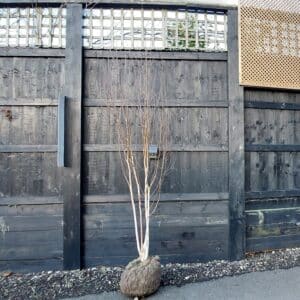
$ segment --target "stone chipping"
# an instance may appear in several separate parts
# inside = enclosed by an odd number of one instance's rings
[[[0,300],[11,299],[17,300],[36,299],[60,299],[70,297],[83,296],[89,294],[96,294],[119,290],[119,280],[124,267],[111,267],[99,266],[87,269],[68,271],[47,271],[36,273],[32,273],[22,274],[9,272],[0,272]],[[172,285],[179,286],[189,283],[200,282],[220,278],[226,276],[233,276],[253,272],[258,272],[270,270],[291,268],[296,266],[300,266],[300,248],[289,249],[266,252],[262,253],[248,254],[245,259],[238,261],[232,261],[218,260],[205,263],[170,264],[162,265],[162,278],[161,285],[164,286]]]

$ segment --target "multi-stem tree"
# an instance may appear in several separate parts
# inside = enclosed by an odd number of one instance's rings
[[[122,171],[128,187],[133,215],[134,226],[137,250],[141,261],[145,261],[149,256],[150,228],[150,218],[158,204],[160,192],[163,180],[167,172],[170,168],[170,161],[168,153],[170,138],[170,120],[168,108],[164,107],[164,94],[162,84],[158,90],[155,86],[155,79],[153,72],[153,68],[150,67],[151,61],[146,59],[128,63],[120,60],[112,60],[117,79],[112,85],[110,105],[114,113],[120,152]],[[131,89],[131,99],[127,99],[122,93],[124,90],[124,79],[119,73],[121,72],[120,68],[123,68],[122,75],[127,74],[132,78],[127,89]],[[117,67],[122,64],[122,67]]]

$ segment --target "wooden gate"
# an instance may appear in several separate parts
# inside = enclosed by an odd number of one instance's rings
[[[49,269],[68,269],[101,264],[124,264],[137,255],[135,248],[133,227],[126,186],[122,177],[113,123],[107,108],[107,92],[118,75],[123,96],[129,103],[134,100],[134,76],[140,72],[147,60],[150,69],[149,84],[150,92],[164,95],[165,108],[172,112],[172,139],[171,152],[175,165],[165,182],[158,211],[153,218],[151,235],[151,253],[160,255],[164,262],[205,261],[213,259],[241,259],[245,252],[244,167],[244,113],[243,90],[238,83],[237,13],[235,9],[228,9],[228,52],[124,51],[82,50],[82,4],[67,4],[66,37],[66,49],[56,49],[0,48],[0,103],[1,107],[0,168],[1,175],[0,192],[0,242],[0,268],[22,271]],[[65,133],[57,128],[58,115],[65,116],[64,128]],[[61,96],[65,97],[65,110],[57,105]],[[112,56],[118,64],[117,68],[112,68],[110,63]],[[133,71],[126,73],[123,67],[125,61]],[[163,87],[165,93],[159,93]]]

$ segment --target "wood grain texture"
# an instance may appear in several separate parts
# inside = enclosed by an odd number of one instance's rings
[[[27,196],[23,197],[21,196],[19,196],[14,197],[0,197],[0,205],[6,205],[11,206],[31,204],[60,204],[62,203],[62,199],[56,196],[44,197],[46,196],[35,197]]]
[[[245,101],[245,108],[250,108],[265,109],[284,110],[300,110],[300,104],[294,103],[288,103],[284,102],[280,103],[263,101]]]
[[[276,198],[280,198],[295,197],[300,196],[300,189],[297,189],[293,190],[278,190],[258,191],[250,191],[245,193],[247,199],[257,199]]]
[[[137,80],[148,64],[150,77],[147,83],[147,88],[153,99],[159,100],[172,116],[172,155],[175,162],[163,188],[162,201],[152,221],[153,239],[151,253],[161,255],[163,262],[203,261],[228,258],[229,249],[228,174],[228,85],[227,53],[148,51],[120,51],[82,50],[81,29],[82,4],[68,3],[67,8],[67,49],[22,49],[0,48],[0,153],[0,223],[10,230],[0,236],[0,268],[21,271],[49,269],[64,269],[80,268],[82,257],[86,265],[126,262],[136,256],[130,208],[126,199],[127,187],[120,174],[119,153],[114,152],[117,146],[116,131],[113,118],[108,114],[107,100],[118,103],[119,99],[126,100],[133,113],[137,98],[135,89]],[[58,169],[56,163],[57,139],[57,105],[59,95],[66,95],[66,168]],[[119,84],[120,89],[112,100],[110,94],[112,85]],[[81,229],[81,195],[83,191],[86,201],[82,208],[84,225]],[[81,160],[83,144],[86,151]],[[83,229],[84,237],[79,233]],[[79,252],[82,246],[84,253]],[[122,201],[118,198],[121,193]]]
[[[63,234],[62,236],[62,200],[59,196],[59,179],[56,165],[57,123],[57,102],[56,98],[62,90],[64,67],[61,59],[44,57],[29,57],[28,53],[23,57],[0,57],[0,93],[1,97],[0,120],[0,151],[5,153],[0,153],[0,222],[5,231],[0,234],[0,270],[27,271],[57,269],[62,269]]]
[[[206,260],[216,258],[226,258],[228,254],[228,201],[214,202],[207,201],[199,202],[188,201],[186,202],[160,203],[151,221],[151,244],[150,249],[151,253],[163,256],[174,256],[172,261],[188,261],[190,256],[194,255],[194,260]],[[119,263],[122,256],[128,260],[132,257],[137,255],[135,246],[135,242],[130,203],[117,204],[109,203],[104,204],[88,204],[84,206],[84,237],[85,261],[89,261],[89,264],[94,263],[102,258],[102,263]]]
[[[249,252],[256,252],[263,251],[280,249],[287,248],[291,248],[298,247],[300,242],[300,235],[298,234],[292,234],[288,235],[274,236],[260,237],[248,238],[246,242],[246,251]]]
[[[175,146],[182,147],[182,150],[194,147],[198,145],[214,145],[227,146],[228,139],[227,114],[227,110],[223,108],[164,108],[164,114],[169,116],[168,125],[172,129],[170,133],[170,147]],[[119,112],[119,108],[89,108],[84,108],[84,130],[85,134],[84,139],[84,144],[118,144],[118,138],[116,120]],[[132,108],[130,114],[133,124],[136,117],[137,108]],[[139,128],[133,125],[135,132],[135,136],[138,136]],[[138,139],[134,142],[138,144],[142,142]]]
[[[61,216],[63,212],[63,208],[61,203],[59,204],[50,203],[28,204],[20,204],[12,206],[12,204],[8,205],[4,205],[1,200],[0,211],[0,215],[3,216],[57,216]]]
[[[279,144],[283,145],[288,144],[300,145],[300,111],[279,110],[265,109],[247,109],[245,113],[245,143],[248,145],[256,144],[269,145]]]
[[[0,145],[0,153],[42,153],[53,152],[57,152],[57,146],[55,145]]]
[[[53,230],[51,231],[41,231],[19,232],[9,232],[4,235],[1,234],[0,239],[1,244],[0,253],[0,261],[9,260],[45,259],[58,258],[62,258],[62,230],[58,231]]]
[[[37,107],[46,106],[57,106],[58,102],[57,99],[45,98],[19,98],[21,97],[16,98],[4,97],[0,97],[0,106],[4,106],[3,109],[6,109],[5,105],[10,107],[13,106],[39,106]]]
[[[222,192],[220,193],[161,193],[159,199],[160,202],[189,201],[217,201],[228,200],[228,192]],[[127,194],[115,194],[111,195],[105,194],[100,195],[86,195],[82,198],[84,203],[115,203],[130,202],[130,196]]]
[[[57,99],[62,90],[64,79],[64,68],[63,59],[58,58],[22,57],[0,57],[0,97],[6,97],[9,99],[26,98],[30,100],[33,98],[46,98]]]
[[[245,151],[248,152],[299,152],[300,150],[300,145],[288,144],[266,144],[247,144],[249,145],[245,145]]]
[[[296,207],[300,206],[300,192],[299,190],[298,196],[289,196],[287,195],[280,198],[273,197],[273,198],[265,197],[261,199],[255,199],[247,200],[246,203],[246,209],[249,210],[266,209],[271,208],[269,209],[276,208],[289,208]]]
[[[254,225],[252,226],[263,225],[275,224],[286,223],[292,223],[296,225],[299,223],[300,219],[300,207],[290,207],[286,208],[280,208],[252,210],[246,211],[247,223],[247,225]]]
[[[56,196],[59,194],[58,175],[56,164],[56,153],[0,153],[0,197],[9,196]]]
[[[162,60],[110,59],[91,59],[84,60],[86,73],[85,75],[84,98],[112,99],[112,94],[114,99],[125,99],[132,100],[136,99],[136,93],[133,87],[135,86],[137,78],[141,78],[143,70],[147,68],[147,72],[152,75],[148,77],[147,88],[148,92],[153,99],[189,99],[194,99],[201,103],[201,101],[224,101],[227,97],[227,66],[226,62],[218,61],[194,61],[174,60],[166,61]],[[118,85],[117,91],[112,91],[111,82]],[[169,104],[166,100],[165,105]]]
[[[13,106],[8,108],[0,107],[0,145],[57,145],[57,107],[25,107]],[[6,117],[7,115],[7,111],[10,111],[11,118]]]
[[[202,253],[199,252],[191,254],[169,254],[165,255],[161,254],[160,256],[160,260],[162,264],[175,263],[194,263],[207,262],[213,260],[220,260],[224,259],[224,252],[220,251],[216,251],[209,253],[206,252]],[[123,255],[125,256],[108,256],[88,257],[84,257],[83,260],[84,267],[92,267],[101,265],[114,266],[126,266],[130,261],[134,260],[138,256],[134,255],[129,256]]]
[[[181,215],[185,216],[190,215],[194,216],[194,217],[207,215],[208,216],[215,215],[224,216],[228,215],[228,200],[221,200],[217,202],[209,200],[197,201],[185,200],[187,201],[174,201],[174,200],[169,203],[160,202],[156,210],[155,211],[155,215],[168,215],[172,216]],[[129,202],[125,203],[109,203],[85,204],[83,207],[83,212],[89,216],[94,215],[99,215],[99,217],[114,216],[127,216],[131,217],[132,210]]]
[[[82,6],[79,4],[67,4],[66,34],[65,67],[65,85],[63,93],[66,97],[65,118],[66,116],[65,141],[65,167],[60,170],[61,180],[62,184],[60,192],[64,200],[64,263],[64,269],[78,269],[81,265],[81,248],[80,244],[81,234],[81,213],[80,209],[81,205],[81,149],[82,145],[81,140],[81,126],[82,114],[81,110],[82,104],[82,19]]]
[[[160,151],[175,152],[228,152],[228,148],[227,145],[220,145],[212,144],[208,145],[202,144],[187,145],[179,144],[175,144],[171,145],[165,146],[160,147]],[[83,144],[83,151],[88,152],[119,152],[124,150],[123,146],[119,144]],[[143,152],[142,144],[136,144],[132,146],[133,152]],[[49,145],[47,148],[48,151],[53,148],[56,149],[56,147],[51,148]],[[0,152],[5,150],[6,146],[2,150],[0,145]]]
[[[295,190],[300,189],[300,167],[299,169],[300,156],[300,152],[251,152],[246,154],[246,185],[245,187],[246,191],[258,191]]]
[[[246,89],[245,94],[246,103],[245,118],[245,135],[246,151],[245,160],[246,164],[245,187],[247,200],[246,204],[247,226],[247,251],[257,251],[298,246],[300,238],[299,222],[300,166],[299,146],[300,142],[299,130],[300,116],[298,109],[300,96],[298,92]]]
[[[170,158],[174,163],[169,173],[166,177],[162,189],[162,193],[205,193],[228,192],[228,154],[221,152],[177,152],[170,154]],[[121,170],[120,154],[117,152],[84,152],[84,159],[85,163],[83,167],[83,191],[84,195],[110,194],[124,194],[128,193],[127,185],[122,175]]]
[[[191,52],[185,51],[187,52],[169,51],[146,51],[148,52],[142,51],[128,51],[120,50],[116,51],[104,50],[94,50],[88,49],[84,51],[84,58],[112,58],[131,59],[135,59],[139,58],[144,59],[170,60],[190,60],[197,61],[202,60],[207,61],[205,60],[212,61],[227,61],[227,52]]]
[[[162,190],[162,200],[156,215],[152,218],[151,252],[171,261],[205,260],[228,257],[228,155],[228,139],[227,62],[222,60],[214,61],[209,60],[204,55],[192,53],[141,53],[85,51],[84,122],[83,190],[84,198],[84,260],[84,265],[125,263],[137,255],[135,248],[133,225],[128,197],[128,187],[120,173],[121,167],[115,116],[123,105],[129,106],[133,127],[136,119],[137,89],[141,88],[139,80],[147,69],[147,83],[143,82],[152,102],[161,104],[161,109],[170,115],[171,135],[170,156],[174,164],[165,180]],[[136,131],[134,144],[139,151],[138,127]]]
[[[261,101],[273,103],[288,103],[299,104],[300,94],[299,92],[295,91],[283,91],[279,90],[263,89],[257,89],[245,88],[245,101],[254,101],[261,102]]]
[[[5,228],[9,228],[9,232],[22,232],[29,231],[46,230],[44,231],[52,230],[56,230],[61,228],[62,226],[62,215],[57,215],[49,216],[45,217],[44,215],[41,216],[5,216],[1,217],[1,223],[6,226],[5,227]]]
[[[221,101],[219,100],[216,101],[214,100],[203,101],[199,102],[198,99],[192,99],[161,99],[161,102],[150,105],[148,106],[157,107],[188,107],[192,108],[193,107],[198,108],[205,107],[228,108],[228,101],[226,100]],[[86,107],[138,107],[138,103],[137,99],[131,99],[133,100],[125,99],[116,99],[110,100],[112,99],[90,98],[85,98],[83,105]],[[0,104],[2,103],[0,99]]]
[[[57,258],[53,259],[42,259],[20,260],[13,260],[7,261],[9,260],[0,261],[0,271],[10,271],[20,273],[38,272],[51,270],[62,270],[62,258]]]
[[[228,10],[228,17],[228,80],[229,120],[229,199],[230,223],[230,260],[243,259],[245,251],[245,213],[244,184],[245,172],[244,149],[244,93],[243,89],[239,84],[239,74],[238,57],[239,53],[238,44],[238,19],[237,10]]]
[[[65,53],[64,49],[36,48],[23,48],[5,47],[1,47],[0,50],[0,56],[7,57],[57,57],[64,57]]]

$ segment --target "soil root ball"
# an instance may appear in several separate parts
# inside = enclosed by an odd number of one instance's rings
[[[149,257],[146,261],[142,261],[138,259],[131,261],[126,267],[124,271],[121,276],[120,285],[120,289],[123,294],[132,297],[138,297],[147,296],[157,291],[160,285],[161,277],[161,267],[159,257],[155,256],[156,257]]]

